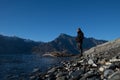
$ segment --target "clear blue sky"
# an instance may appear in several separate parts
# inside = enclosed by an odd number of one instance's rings
[[[46,41],[44,42],[50,41],[56,38],[60,33],[64,33],[72,36],[76,36],[76,30],[79,26],[82,29],[86,37],[93,37],[98,39],[113,40],[120,37],[120,0],[0,0],[0,34],[11,36],[15,36],[14,35],[19,37],[33,40],[38,41]]]

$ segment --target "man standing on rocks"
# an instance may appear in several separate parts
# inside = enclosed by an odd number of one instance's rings
[[[81,57],[83,54],[83,50],[82,46],[84,37],[84,34],[80,28],[78,28],[77,31],[77,37],[76,38],[77,46],[80,51]]]

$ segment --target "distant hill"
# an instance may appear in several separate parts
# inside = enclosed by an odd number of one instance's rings
[[[23,53],[27,54],[32,52],[32,49],[33,47],[39,45],[37,44],[41,44],[40,43],[32,41],[33,40],[29,40],[20,38],[13,36],[15,37],[11,37],[0,35],[0,54],[25,54]]]
[[[76,45],[75,37],[69,36],[71,35],[64,34],[60,34],[56,39],[50,42],[41,44],[39,46],[35,46],[33,49],[34,54],[35,53],[38,53],[43,54],[47,52],[51,52],[55,51],[68,53],[73,54],[78,54],[79,52]],[[83,44],[83,48],[84,50],[88,50],[90,48],[103,43],[108,42],[105,40],[99,40],[92,38],[85,38]]]

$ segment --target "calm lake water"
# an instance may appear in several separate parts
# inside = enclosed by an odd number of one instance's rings
[[[56,65],[60,65],[60,62],[63,61],[67,61],[71,59],[72,58],[65,58],[67,57],[63,58],[59,58],[47,57],[42,57],[37,55],[33,55],[34,54],[30,55],[0,55],[0,80],[6,80],[6,77],[12,76],[13,75],[18,76],[22,74],[28,74],[32,72],[34,70],[32,69],[39,68],[41,72],[43,72],[47,70],[47,69]]]

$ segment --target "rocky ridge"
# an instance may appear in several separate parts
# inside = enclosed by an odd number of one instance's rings
[[[63,64],[60,66],[53,67],[46,72],[45,73],[41,73],[36,71],[36,74],[34,71],[34,74],[30,75],[30,80],[120,80],[120,39],[117,39],[117,40],[105,43],[106,44],[99,45],[90,49],[87,51],[85,51],[83,56],[82,57],[78,56],[74,57],[74,60],[73,60],[66,62],[67,61],[61,62]]]

